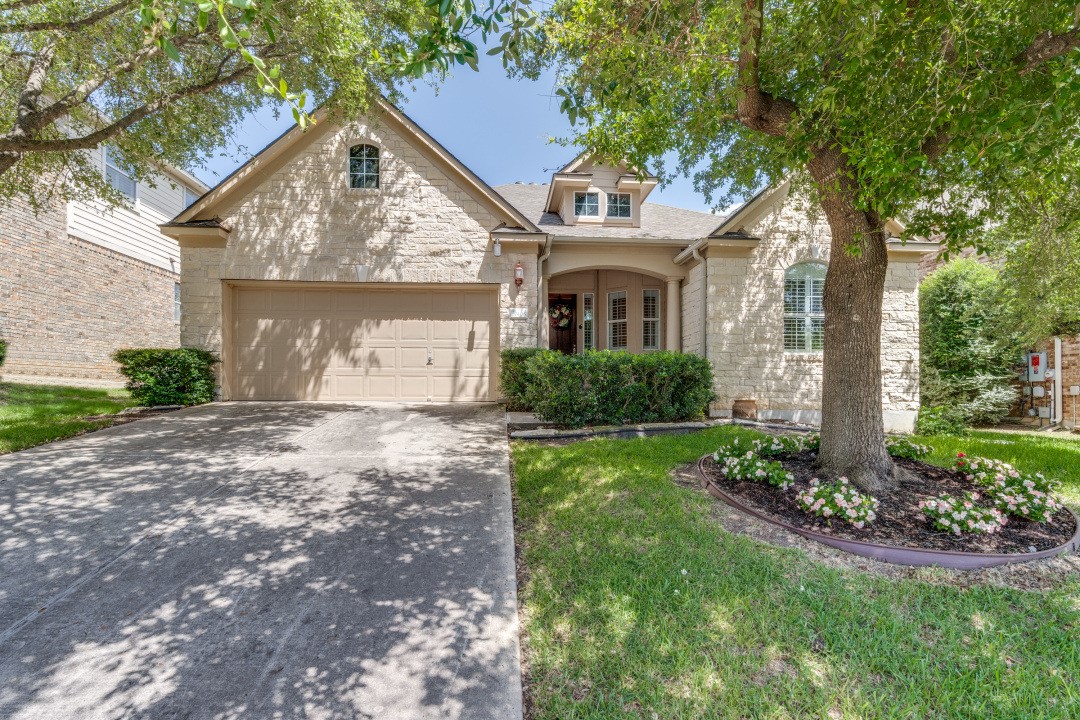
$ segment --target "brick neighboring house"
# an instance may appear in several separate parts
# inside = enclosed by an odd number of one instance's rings
[[[111,184],[131,199],[126,206],[111,209],[104,203],[71,202],[35,211],[20,199],[0,209],[0,337],[8,341],[7,360],[0,370],[5,380],[110,385],[122,381],[110,356],[117,348],[135,346],[173,347],[179,345],[179,250],[176,241],[161,234],[159,226],[198,198],[207,188],[195,178],[172,168],[163,169],[153,185],[131,179],[102,148],[93,154]]]
[[[305,133],[292,129],[162,228],[181,245],[182,344],[221,353],[220,393],[223,399],[430,400],[496,400],[500,348],[549,347],[572,353],[590,349],[690,351],[709,357],[716,374],[714,416],[730,415],[736,400],[754,400],[760,419],[819,420],[824,318],[820,301],[831,238],[821,213],[792,195],[787,182],[763,192],[725,218],[647,202],[657,179],[624,165],[604,165],[584,154],[553,174],[550,183],[488,186],[401,111],[382,101],[375,117],[340,123],[326,117]],[[919,259],[936,244],[890,242],[882,334],[884,417],[889,430],[912,430],[918,409],[919,326],[917,292]]]

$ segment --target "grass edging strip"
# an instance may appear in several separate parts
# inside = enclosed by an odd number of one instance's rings
[[[1053,557],[1066,551],[1080,549],[1080,521],[1070,507],[1065,508],[1073,518],[1075,530],[1070,540],[1056,547],[1033,553],[1007,554],[972,553],[949,550],[937,550],[902,547],[841,538],[798,527],[749,507],[727,493],[705,476],[703,464],[711,455],[704,455],[696,464],[700,483],[710,494],[737,509],[754,517],[804,537],[852,554],[894,564],[914,566],[934,566],[962,570],[974,570]]]

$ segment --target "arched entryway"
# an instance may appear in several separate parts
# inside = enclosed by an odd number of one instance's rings
[[[670,339],[665,326],[668,299],[665,279],[626,270],[601,268],[568,272],[550,277],[547,284],[548,298],[548,347],[565,353],[610,349],[638,353],[666,349],[679,350],[670,346]]]

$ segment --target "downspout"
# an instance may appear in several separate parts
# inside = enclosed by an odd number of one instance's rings
[[[1053,400],[1054,408],[1054,413],[1053,422],[1059,424],[1063,422],[1063,385],[1062,362],[1062,341],[1060,336],[1055,336],[1054,341],[1054,396]]]
[[[701,294],[701,356],[707,359],[707,324],[708,310],[707,306],[708,290],[708,267],[706,259],[700,255],[700,242],[692,247],[692,257],[702,264],[703,273]]]
[[[545,304],[546,304],[544,289],[544,273],[543,268],[545,261],[550,257],[553,236],[549,234],[546,237],[543,253],[539,256],[537,263],[537,324],[536,328],[537,336],[537,347],[542,347],[544,322],[545,324],[547,316]]]

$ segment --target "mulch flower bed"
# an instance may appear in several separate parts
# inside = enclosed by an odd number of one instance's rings
[[[1010,516],[1005,526],[994,534],[968,533],[957,535],[937,530],[919,506],[920,501],[933,499],[943,494],[959,496],[969,491],[985,494],[985,489],[959,475],[956,471],[913,460],[899,459],[894,460],[903,470],[900,487],[885,497],[880,497],[875,520],[861,530],[842,520],[816,517],[803,509],[796,502],[797,493],[808,488],[812,478],[821,477],[815,468],[816,454],[809,450],[777,457],[787,471],[794,475],[793,485],[786,490],[761,482],[730,480],[718,471],[718,463],[710,456],[701,465],[707,478],[721,489],[753,509],[797,527],[846,539],[904,547],[979,553],[1022,554],[1051,549],[1069,541],[1077,530],[1072,516],[1065,508],[1059,509],[1047,523],[1030,522]]]

